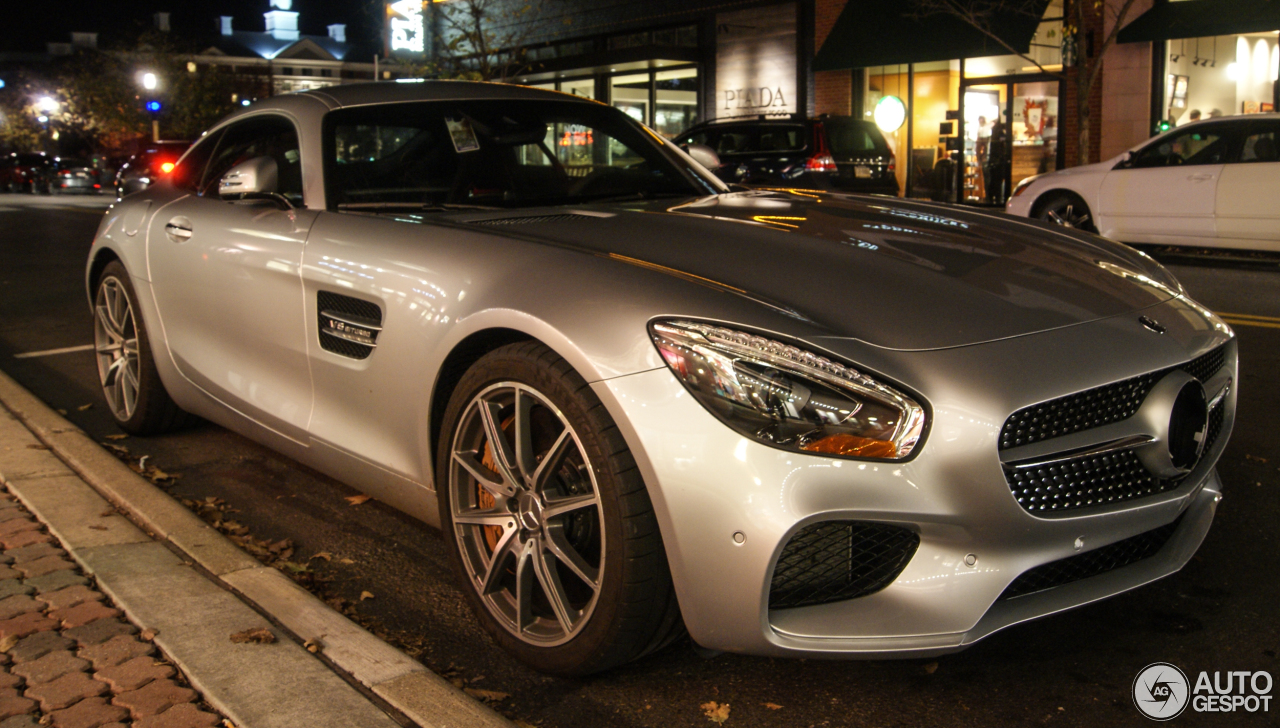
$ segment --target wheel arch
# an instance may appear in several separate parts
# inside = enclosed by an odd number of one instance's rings
[[[439,369],[431,394],[429,430],[429,452],[434,454],[438,445],[445,413],[453,393],[465,372],[481,358],[490,352],[509,344],[538,339],[530,334],[515,329],[496,327],[479,330],[468,335],[456,344],[444,358]],[[547,345],[544,340],[539,342]]]
[[[1096,211],[1080,193],[1069,188],[1061,187],[1056,187],[1040,194],[1032,205],[1030,211],[1030,218],[1037,219],[1046,206],[1054,199],[1060,196],[1069,198],[1075,203],[1083,205],[1092,215],[1096,215]]]
[[[86,279],[89,304],[92,309],[96,287],[105,268],[113,261],[119,261],[123,264],[122,257],[109,247],[103,247],[95,252],[88,270]]]

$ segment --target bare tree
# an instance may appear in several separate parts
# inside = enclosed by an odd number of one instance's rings
[[[432,3],[430,9],[437,16],[427,22],[433,22],[433,42],[437,50],[436,57],[430,64],[435,66],[434,73],[444,77],[503,82],[530,69],[527,47],[537,22],[541,3],[530,0],[454,0],[447,3]]]
[[[911,0],[914,16],[921,17],[944,15],[958,19],[983,34],[1009,53],[1025,60],[1043,72],[1075,85],[1078,140],[1076,164],[1086,164],[1090,161],[1091,141],[1089,132],[1091,111],[1089,102],[1091,91],[1100,78],[1105,54],[1115,43],[1117,36],[1136,0],[1065,0],[1063,39],[1063,72],[1049,70],[1036,59],[1016,48],[995,32],[995,20],[1012,15],[1032,16],[1039,20],[1044,4],[1043,0]],[[1094,28],[1107,26],[1108,20],[1112,24],[1100,42],[1095,42]],[[1065,72],[1070,67],[1075,73]]]

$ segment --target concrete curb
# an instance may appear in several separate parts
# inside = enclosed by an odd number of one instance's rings
[[[64,543],[68,551],[139,626],[158,630],[156,641],[180,666],[209,702],[243,728],[395,726],[395,722],[316,658],[288,639],[271,646],[272,660],[260,660],[263,646],[249,646],[249,654],[228,642],[229,633],[261,624],[261,617],[222,589],[183,564],[179,558],[147,536],[165,540],[298,637],[320,643],[325,659],[424,728],[514,728],[512,723],[336,611],[274,569],[261,565],[167,494],[151,484],[1,371],[0,402],[14,418],[0,417],[0,475],[14,492]],[[101,517],[108,500],[121,507],[146,535],[124,519]],[[227,630],[252,618],[259,623]],[[154,598],[163,589],[164,600]]]

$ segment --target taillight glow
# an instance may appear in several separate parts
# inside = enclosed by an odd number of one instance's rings
[[[837,172],[837,166],[833,157],[828,154],[816,155],[807,160],[805,167],[807,171],[814,172]]]
[[[171,162],[166,162],[160,165],[160,169],[163,174],[169,174],[175,168],[175,164]]]

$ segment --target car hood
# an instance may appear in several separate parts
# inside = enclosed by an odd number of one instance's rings
[[[717,286],[811,322],[831,336],[856,339],[875,346],[907,351],[963,346],[1039,332],[1138,311],[1178,295],[1178,285],[1157,263],[1125,246],[1012,218],[886,198],[791,192],[743,192],[675,204],[594,205],[564,214],[532,215],[528,212],[465,216],[457,222],[613,257],[619,261]]]

